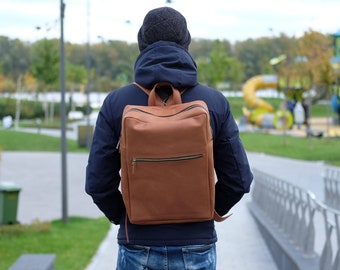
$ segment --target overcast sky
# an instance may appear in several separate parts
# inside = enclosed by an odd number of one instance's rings
[[[186,17],[189,30],[193,38],[226,39],[232,42],[265,36],[270,37],[284,33],[290,36],[300,36],[310,29],[321,32],[325,34],[337,32],[340,28],[340,0],[238,0],[234,1],[222,0],[173,0],[171,4],[166,4],[166,0],[123,0],[119,1],[109,0],[63,0],[66,5],[64,23],[64,40],[76,43],[97,43],[103,40],[122,40],[130,42],[136,42],[137,33],[145,15],[150,9],[166,5],[175,8]],[[60,36],[60,0],[0,0],[0,34],[12,38],[18,38],[24,41],[34,41],[45,37],[50,38]]]

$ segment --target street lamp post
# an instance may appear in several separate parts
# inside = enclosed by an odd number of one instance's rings
[[[97,95],[97,106],[100,106],[100,97],[101,79],[101,71],[102,73],[101,65],[101,61],[99,60],[97,64],[96,65],[96,85],[97,91],[96,89]],[[100,35],[97,36],[97,37],[99,41],[100,41],[102,46],[105,48],[105,44],[106,46],[104,37]],[[100,60],[100,56],[99,54],[98,57]],[[100,51],[101,53],[101,50]]]
[[[87,40],[86,61],[87,78],[86,93],[86,99],[87,103],[86,110],[86,144],[89,149],[91,145],[92,133],[90,122],[90,114],[91,108],[90,103],[91,73],[90,75],[91,67],[91,57],[90,52],[91,54],[90,47],[90,0],[88,0],[87,3]]]
[[[65,61],[64,44],[63,21],[64,17],[65,5],[62,0],[60,0],[60,76],[61,98],[60,112],[61,120],[61,165],[62,187],[62,217],[63,223],[68,223],[67,190],[67,166],[66,155],[67,151],[66,136],[66,115],[65,92]]]

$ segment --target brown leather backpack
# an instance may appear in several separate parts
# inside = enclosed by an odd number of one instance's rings
[[[151,91],[137,85],[149,95],[148,106],[127,105],[124,110],[122,120],[122,128],[120,145],[121,157],[122,194],[130,222],[134,224],[155,224],[195,222],[215,219],[219,221],[223,220],[214,211],[215,189],[215,182],[213,158],[213,142],[207,105],[202,101],[197,101],[182,103],[180,92],[172,87],[169,83],[157,83]],[[162,101],[161,96],[165,89],[168,94]]]

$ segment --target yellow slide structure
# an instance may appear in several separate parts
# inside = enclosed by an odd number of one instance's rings
[[[243,88],[243,94],[245,101],[249,106],[250,108],[254,110],[256,109],[260,109],[264,110],[268,112],[274,112],[274,107],[273,109],[272,105],[262,99],[261,99],[256,96],[256,91],[260,89],[271,88],[277,88],[278,84],[278,77],[275,75],[259,75],[251,78],[246,82]]]
[[[260,98],[256,96],[256,91],[260,89],[273,88],[278,88],[278,75],[258,75],[251,78],[244,84],[243,89],[243,96],[247,104],[250,108],[250,110],[244,107],[243,109],[243,113],[247,118],[249,122],[263,128],[276,128],[280,129],[284,128],[288,128],[293,124],[293,119],[290,113],[286,110],[282,110],[275,112],[273,106],[267,102]]]

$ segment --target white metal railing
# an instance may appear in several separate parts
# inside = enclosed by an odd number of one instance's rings
[[[333,208],[340,210],[340,169],[336,169],[331,167],[327,167],[325,171],[324,178],[323,176],[324,182],[324,191],[325,203]]]
[[[319,270],[331,270],[340,269],[340,229],[339,220],[340,212],[328,206],[315,198],[314,194],[290,183],[273,176],[254,169],[254,184],[252,192],[252,200],[278,229],[282,235],[288,239],[292,245],[304,258],[313,257],[319,257]]]

